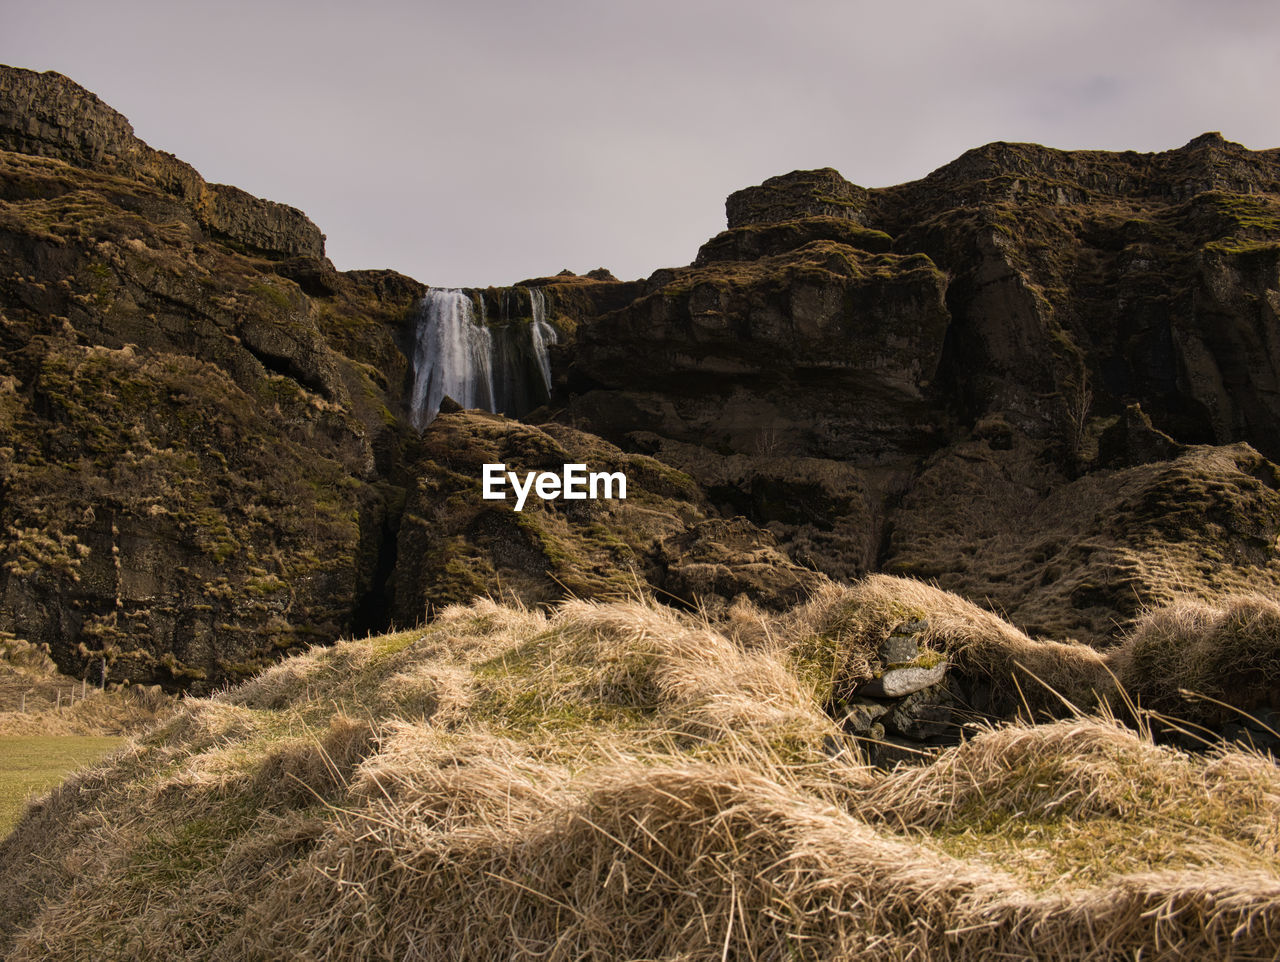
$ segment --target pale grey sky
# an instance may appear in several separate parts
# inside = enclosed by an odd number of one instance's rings
[[[1212,129],[1256,149],[1279,146],[1280,4],[1265,0],[915,0],[909,4],[858,0],[651,0],[641,3],[576,0],[420,0],[290,0],[196,4],[170,0],[0,0],[0,63],[65,73],[125,114],[144,140],[193,164],[205,176],[302,209],[328,234],[328,254],[339,268],[392,267],[432,285],[496,286],[569,268],[580,273],[602,265],[627,279],[691,261],[699,244],[724,226],[723,200],[729,192],[792,169],[831,166],[863,186],[883,186],[920,177],[970,148],[994,140],[1033,141],[1059,147],[1163,150]]]

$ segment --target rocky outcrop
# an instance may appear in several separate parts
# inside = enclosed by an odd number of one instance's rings
[[[962,739],[962,717],[974,714],[966,705],[958,680],[948,676],[949,661],[925,641],[930,626],[926,620],[915,619],[897,624],[877,649],[875,660],[869,664],[873,676],[852,695],[837,699],[827,708],[840,723],[844,732],[860,745],[875,764],[890,768],[900,762],[916,764],[931,758],[939,746],[956,744]],[[829,747],[838,751],[848,746],[835,740]]]
[[[890,469],[861,468],[839,460],[781,454],[788,439],[777,433],[762,433],[754,453],[724,455],[697,444],[674,441],[650,432],[635,432],[628,437],[635,449],[654,456],[695,478],[721,516],[750,518],[773,534],[782,550],[797,563],[836,578],[852,580],[876,568],[886,530],[883,500],[886,491],[899,490],[907,479]]]
[[[655,552],[662,568],[654,579],[670,598],[695,600],[704,611],[714,611],[725,603],[744,598],[763,608],[782,611],[806,599],[828,580],[824,575],[797,565],[778,549],[774,536],[739,516],[729,520],[713,519],[695,524],[662,539]]]
[[[304,214],[294,208],[255,197],[235,187],[206,183],[193,168],[169,154],[154,150],[135,136],[129,121],[91,93],[55,71],[39,73],[12,67],[0,67],[0,150],[29,155],[55,158],[84,169],[117,175],[150,184],[184,202],[202,226],[216,236],[262,255],[324,257],[324,236]]]
[[[830,169],[789,173],[736,193],[725,203],[729,229],[703,246],[692,268],[655,273],[635,302],[584,326],[573,349],[563,416],[622,445],[669,460],[698,479],[718,506],[768,526],[793,559],[845,578],[882,567],[932,578],[969,597],[989,599],[1033,630],[1105,637],[1143,604],[1167,599],[1169,582],[1205,590],[1274,585],[1275,533],[1266,479],[1280,451],[1280,260],[1280,152],[1254,152],[1209,133],[1176,150],[1155,154],[1061,151],[1025,144],[993,144],[972,151],[920,181],[882,190],[858,188]],[[1083,501],[1132,484],[1152,484],[1151,497],[1171,511],[1178,480],[1211,494],[1211,512],[1250,518],[1243,528],[1152,531],[1153,514],[1122,507],[1095,515]],[[1028,536],[1068,503],[1079,557],[1034,547]],[[1198,564],[1179,542],[1213,560]]]
[[[1077,432],[1083,420],[1116,416],[1130,403],[1139,403],[1157,428],[1183,444],[1248,442],[1273,460],[1280,456],[1280,405],[1273,390],[1280,365],[1274,299],[1278,281],[1274,251],[1280,234],[1280,153],[1254,152],[1209,133],[1176,150],[1155,154],[1059,151],[1033,145],[995,144],[974,150],[919,182],[872,193],[868,224],[892,233],[897,251],[924,251],[953,276],[946,296],[953,320],[942,375],[972,418],[998,409],[1030,432],[1058,439],[1069,457],[1079,457]]]
[[[423,433],[411,466],[418,480],[409,494],[399,536],[395,588],[395,619],[403,624],[421,617],[424,611],[498,590],[530,603],[558,600],[566,594],[582,598],[617,598],[656,588],[670,603],[722,606],[740,595],[774,608],[789,607],[825,578],[793,563],[775,549],[772,536],[742,519],[730,523],[708,520],[711,510],[693,479],[652,458],[624,452],[594,436],[556,423],[536,428],[483,412],[451,410],[446,405]],[[561,473],[565,464],[585,464],[587,472],[622,473],[626,479],[625,495],[575,500],[530,496],[517,512],[514,493],[499,501],[480,498],[484,464],[503,464],[522,479],[530,472]]]
[[[849,220],[859,224],[865,223],[865,213],[870,192],[847,181],[833,167],[797,172],[768,179],[761,185],[740,190],[731,195],[725,203],[729,229],[777,223],[815,217],[828,217]]]
[[[1100,435],[1098,443],[1098,465],[1104,467],[1123,467],[1171,460],[1184,452],[1186,447],[1155,428],[1139,404],[1135,403],[1126,406],[1124,413]]]
[[[693,266],[699,267],[718,262],[733,261],[752,261],[796,250],[813,241],[830,241],[870,253],[886,253],[891,251],[892,239],[882,231],[866,228],[848,220],[826,216],[814,216],[802,219],[737,227],[725,231],[708,241],[699,250]]]
[[[232,186],[206,184],[194,201],[197,214],[203,224],[215,235],[255,252],[271,255],[298,256],[320,259],[324,256],[324,236],[300,211],[288,206],[258,198]]]
[[[638,299],[579,330],[569,373],[569,389],[580,392],[565,414],[618,441],[625,432],[647,430],[676,440],[735,451],[752,451],[773,437],[784,442],[783,453],[871,461],[907,450],[928,450],[936,425],[923,400],[941,356],[946,325],[945,278],[926,257],[870,253],[838,242],[817,240],[784,253],[749,262],[731,261],[655,273]]]
[[[695,476],[724,515],[741,514],[770,529],[793,561],[839,577],[855,577],[874,568],[880,547],[884,506],[918,458],[940,444],[941,419],[928,394],[946,342],[945,277],[927,257],[886,253],[888,237],[827,216],[765,228],[739,227],[705,245],[694,267],[657,272],[632,302],[580,327],[568,352],[570,363],[557,418],[600,434],[619,445],[662,458]]]
[[[1076,459],[1079,421],[1116,415],[1129,403],[1139,403],[1158,429],[1183,443],[1249,442],[1273,460],[1280,458],[1277,318],[1280,152],[1250,150],[1208,133],[1179,149],[1157,154],[1061,151],[1035,145],[998,143],[975,149],[920,181],[875,191],[848,184],[832,169],[793,172],[732,195],[726,205],[731,230],[707,246],[716,250],[750,245],[755,235],[834,231],[832,223],[851,222],[844,232],[891,236],[896,254],[924,253],[947,275],[948,341],[937,379],[972,422],[996,410],[1031,434],[1058,440]],[[767,244],[756,244],[760,256],[773,252]]]

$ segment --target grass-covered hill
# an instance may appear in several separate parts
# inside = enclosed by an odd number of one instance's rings
[[[0,943],[10,961],[44,959],[787,959],[1270,959],[1280,953],[1280,772],[1269,758],[1236,747],[1183,753],[1097,712],[1072,713],[1058,697],[1118,701],[1112,671],[1137,699],[1183,683],[1225,683],[1235,666],[1213,660],[1222,640],[1246,629],[1260,671],[1275,672],[1280,608],[1252,599],[1226,611],[1158,610],[1110,657],[1077,645],[1033,641],[981,609],[918,582],[876,576],[776,615],[741,605],[720,625],[646,601],[566,603],[549,612],[485,601],[447,609],[428,627],[310,650],[210,699],[190,699],[166,722],[38,802],[0,848]],[[972,727],[969,739],[888,770],[867,765],[869,744],[850,735],[829,713],[850,688],[876,674],[876,651],[904,617],[928,624],[920,643],[964,676],[1015,677],[1038,721]],[[1168,657],[1163,643],[1180,631],[1179,652],[1203,651],[1199,659]]]

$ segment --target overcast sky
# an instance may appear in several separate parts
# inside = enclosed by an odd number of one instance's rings
[[[909,4],[858,0],[651,0],[641,3],[576,0],[399,0],[184,3],[179,0],[0,0],[0,63],[65,73],[127,116],[142,139],[191,163],[206,177],[300,208],[328,235],[328,254],[339,268],[392,267],[431,285],[483,286],[601,265],[628,279],[691,261],[700,243],[723,228],[726,194],[792,169],[831,166],[865,187],[915,180],[977,145],[996,140],[1031,141],[1059,147],[1164,150],[1211,129],[1255,149],[1280,146],[1280,5],[1268,0],[915,0]]]

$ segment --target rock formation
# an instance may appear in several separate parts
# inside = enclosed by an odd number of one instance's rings
[[[1280,157],[1206,135],[1165,154],[1064,152],[1032,145],[988,144],[912,184],[867,191],[829,169],[781,175],[727,199],[727,230],[705,243],[691,264],[625,283],[603,269],[462,294],[515,332],[490,353],[490,396],[524,421],[460,409],[439,391],[440,418],[414,417],[416,319],[427,287],[391,271],[338,272],[324,256],[324,235],[299,211],[203,180],[190,166],[139,141],[124,117],[64,77],[0,67],[0,630],[48,647],[64,672],[200,689],[256,671],[283,650],[420,618],[476,594],[514,595],[527,603],[645,590],[716,617],[740,601],[783,610],[827,582],[883,571],[923,578],[1005,613],[1025,631],[1105,645],[1144,608],[1189,592],[1207,599],[1280,585]],[[625,503],[537,502],[524,511],[478,498],[481,465],[500,461],[527,472],[568,461],[626,472],[635,492]],[[894,709],[893,732],[924,731],[933,701]],[[555,337],[531,339],[538,318]]]
[[[55,73],[6,68],[0,72],[0,150],[62,160],[78,168],[110,174],[145,183],[179,199],[205,230],[237,247],[273,256],[324,257],[324,235],[302,212],[288,206],[260,199],[232,186],[206,183],[193,168],[167,153],[156,151],[137,138],[127,120],[91,93]]]
[[[124,118],[60,75],[0,70],[0,344],[0,394],[3,561],[0,625],[32,642],[47,644],[64,672],[199,687],[255,670],[280,651],[334,638],[360,624],[396,498],[384,480],[394,472],[404,428],[398,415],[408,362],[395,341],[399,325],[424,287],[390,272],[338,274],[323,256],[323,236],[300,212],[204,181],[188,166],[137,141]]]
[[[729,229],[704,245],[692,267],[655,273],[635,302],[582,328],[574,346],[563,416],[618,443],[668,460],[700,481],[718,505],[767,526],[795,558],[841,578],[881,569],[924,577],[1005,611],[1030,630],[1104,640],[1137,611],[1187,590],[1209,597],[1226,588],[1274,590],[1278,582],[1275,466],[1280,453],[1280,151],[1253,152],[1208,133],[1180,149],[1156,154],[1057,151],[1033,145],[993,144],[970,152],[920,181],[882,190],[857,188],[831,169],[795,172],[734,193],[726,203]],[[624,353],[645,358],[643,376],[615,363]]]

